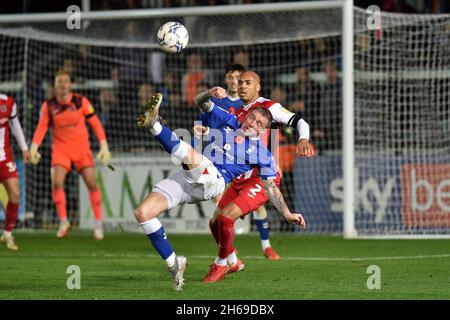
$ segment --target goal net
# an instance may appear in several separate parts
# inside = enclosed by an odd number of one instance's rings
[[[341,234],[343,229],[344,194],[343,163],[343,100],[342,9],[338,1],[325,1],[321,4],[308,2],[272,5],[272,9],[257,13],[242,9],[259,6],[240,6],[242,13],[223,14],[227,8],[231,11],[236,6],[211,7],[194,10],[174,9],[164,16],[150,12],[147,17],[116,19],[114,15],[81,20],[81,28],[69,30],[65,19],[53,22],[5,22],[0,24],[0,91],[12,95],[18,103],[20,119],[29,143],[37,124],[41,102],[53,95],[52,84],[54,72],[63,68],[72,72],[73,91],[87,96],[92,102],[106,130],[117,172],[98,167],[98,182],[102,191],[104,216],[112,228],[133,227],[132,210],[158,180],[167,176],[175,167],[148,133],[138,129],[134,119],[153,92],[164,92],[163,119],[170,128],[190,129],[199,116],[192,99],[196,93],[216,85],[224,85],[225,66],[237,62],[259,73],[262,80],[261,96],[278,101],[310,123],[311,140],[318,148],[318,157],[311,159],[294,158],[296,133],[289,128],[282,128],[280,136],[280,164],[283,170],[281,189],[290,208],[305,215],[309,228],[307,232]],[[433,16],[381,14],[381,30],[368,30],[366,10],[354,8],[354,186],[354,227],[359,235],[389,235],[448,234],[450,230],[450,201],[448,140],[450,39],[450,16]],[[21,203],[21,225],[37,228],[54,228],[56,219],[50,188],[51,133],[47,135],[40,149],[43,158],[38,166],[26,166],[24,180],[25,199]],[[212,204],[201,204],[188,209],[183,207],[165,214],[176,230],[192,232],[207,230],[207,219],[215,208]],[[157,47],[155,38],[158,27],[168,21],[180,21],[187,27],[190,37],[188,47],[180,54],[166,54]],[[78,175],[72,172],[65,183],[69,217],[75,224],[90,220],[89,202]],[[298,231],[297,227],[290,225],[268,204],[271,231]],[[95,136],[91,133],[91,143],[94,153],[99,149]],[[181,220],[188,210],[193,212],[194,219]]]

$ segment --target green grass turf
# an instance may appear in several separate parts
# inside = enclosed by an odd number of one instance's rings
[[[169,235],[169,239],[177,253],[185,255],[189,258],[190,263],[185,274],[186,283],[183,292],[173,292],[171,278],[165,265],[144,235],[128,233],[107,233],[103,241],[94,241],[90,233],[73,230],[67,239],[56,239],[53,233],[16,233],[16,241],[20,248],[19,252],[10,252],[3,244],[0,248],[0,299],[174,299],[179,300],[200,299],[215,300],[240,299],[271,300],[284,299],[291,300],[314,299],[450,299],[450,240],[344,240],[339,237],[325,237],[272,234],[271,243],[283,258],[279,261],[270,261],[263,258],[258,235],[237,235],[236,240],[239,256],[245,263],[245,268],[242,272],[230,275],[220,282],[206,285],[201,282],[216,254],[215,243],[210,235]],[[81,270],[81,290],[69,290],[66,286],[67,275],[66,270],[69,265],[78,265]],[[381,290],[369,290],[366,285],[368,277],[367,271],[368,265],[378,265],[381,270]]]

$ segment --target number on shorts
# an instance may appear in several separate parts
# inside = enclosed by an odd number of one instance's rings
[[[248,196],[252,198],[253,200],[255,196],[255,195],[262,190],[262,188],[259,184],[255,184],[255,187],[257,188],[250,188],[249,191]]]
[[[13,162],[10,162],[6,163],[7,168],[8,166],[8,171],[10,172],[14,172],[16,169],[16,164]]]

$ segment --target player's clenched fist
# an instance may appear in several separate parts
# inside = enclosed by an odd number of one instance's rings
[[[210,96],[215,98],[220,99],[224,98],[228,96],[227,91],[223,88],[219,86],[218,86],[210,89],[209,92]]]
[[[112,157],[108,147],[108,143],[106,141],[102,141],[101,143],[100,141],[100,149],[97,155],[97,159],[104,165],[106,166],[109,165]]]
[[[36,165],[38,164],[41,158],[41,154],[38,151],[38,147],[36,144],[32,144],[29,151],[30,153],[30,160],[29,160],[31,164]]]
[[[313,145],[306,139],[301,139],[298,141],[296,153],[300,157],[311,157],[316,155],[315,149]]]
[[[196,125],[194,126],[193,126],[192,130],[195,136],[202,137],[200,136],[207,135],[209,132],[209,127],[204,126],[200,125]]]
[[[22,152],[23,162],[26,164],[30,163],[30,161],[31,157],[30,152],[29,150],[26,150]]]
[[[288,216],[286,216],[287,221],[290,223],[299,225],[301,229],[306,229],[306,223],[304,218],[302,214],[292,213]]]

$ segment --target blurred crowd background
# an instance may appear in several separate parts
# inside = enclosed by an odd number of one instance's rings
[[[257,0],[90,0],[90,10],[108,10],[129,9],[152,8],[174,7],[197,6],[228,5],[244,4],[263,3],[288,2],[290,1]],[[446,13],[450,12],[450,0],[354,0],[354,4],[362,8],[366,8],[371,5],[378,5],[383,11],[407,13],[429,13],[433,14]],[[81,6],[82,0],[41,1],[21,0],[16,1],[0,1],[0,13],[21,13],[65,11],[68,6],[73,4]]]

